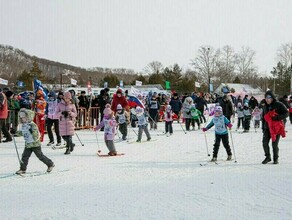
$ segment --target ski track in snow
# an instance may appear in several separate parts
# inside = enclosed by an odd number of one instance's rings
[[[0,219],[27,219],[31,220],[38,219],[56,220],[73,219],[158,219],[192,220],[200,219],[292,219],[292,201],[291,197],[292,171],[291,153],[292,139],[292,125],[287,123],[287,137],[279,141],[280,156],[278,165],[269,164],[265,165],[260,164],[264,157],[262,146],[262,135],[261,131],[241,134],[232,131],[237,162],[236,164],[232,145],[233,161],[226,161],[227,156],[222,143],[218,155],[218,164],[207,162],[212,158],[207,156],[205,141],[203,132],[199,130],[191,131],[184,134],[179,124],[174,123],[174,134],[169,137],[156,135],[163,133],[164,123],[158,123],[158,131],[150,131],[152,138],[158,141],[128,144],[126,141],[115,143],[116,149],[126,155],[117,157],[99,158],[96,154],[98,147],[93,131],[85,130],[76,131],[84,145],[80,144],[77,137],[73,137],[76,147],[72,154],[64,155],[65,149],[53,150],[45,144],[48,139],[45,135],[45,141],[42,148],[45,155],[52,159],[56,165],[51,174],[24,177],[12,175],[5,178],[5,175],[13,174],[18,168],[18,163],[13,142],[0,144],[0,155],[1,159],[0,176],[1,197],[0,210]],[[46,168],[33,154],[29,162],[27,173],[45,172]],[[214,132],[212,128],[206,134],[208,145],[208,150],[211,155],[214,141]],[[98,132],[99,145],[103,154],[108,152],[103,141],[103,132]],[[21,155],[23,148],[23,142],[22,137],[15,137]],[[129,128],[129,136],[135,140],[135,133]],[[147,139],[143,132],[142,140]]]

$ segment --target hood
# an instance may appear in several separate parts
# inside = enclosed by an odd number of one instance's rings
[[[265,99],[267,96],[271,96],[273,99],[274,101],[276,98],[274,94],[271,90],[268,90],[265,94]]]
[[[34,111],[28,109],[24,109],[24,108],[20,110],[19,113],[19,117],[21,114],[25,114],[28,120],[28,123],[32,122],[34,118],[35,114]]]

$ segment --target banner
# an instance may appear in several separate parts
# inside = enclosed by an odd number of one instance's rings
[[[77,85],[77,80],[76,80],[72,78],[71,79],[71,84],[73,85]]]
[[[139,81],[137,79],[135,85],[138,86],[142,86],[142,81]]]
[[[0,78],[0,84],[4,85],[8,85],[8,80],[7,80]]]
[[[108,88],[108,82],[104,82],[104,88]]]
[[[200,83],[199,82],[195,82],[195,87],[200,88]]]
[[[165,85],[166,89],[170,89],[170,82],[169,81],[165,81]]]
[[[120,80],[120,87],[123,87],[123,80]]]

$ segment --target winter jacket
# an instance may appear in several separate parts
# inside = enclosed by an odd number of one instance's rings
[[[292,113],[292,100],[291,100],[287,103],[289,103],[289,113]]]
[[[231,101],[229,100],[223,100],[221,104],[220,104],[223,110],[223,115],[227,117],[231,117],[233,114],[233,106]]]
[[[189,102],[193,100],[192,99],[191,97],[187,97],[184,102],[183,105],[182,110],[183,114],[183,118],[187,118],[191,119],[192,118],[191,113],[191,107],[193,103],[194,102]]]
[[[63,136],[73,136],[74,134],[75,125],[75,120],[77,116],[77,113],[75,105],[71,103],[69,104],[63,100],[57,105],[56,109],[56,113],[59,119],[59,123],[60,135]],[[69,113],[68,114],[68,115],[65,114]]]
[[[248,103],[250,108],[253,109],[257,106],[258,106],[258,102],[256,98],[252,96],[249,101]]]
[[[52,98],[48,98],[50,99],[48,100],[45,113],[49,119],[53,119],[54,120],[59,119],[59,117],[56,113],[57,106],[59,102],[58,103],[58,99],[54,98],[56,99]]]
[[[21,124],[21,132],[24,138],[25,142],[25,147],[28,148],[41,147],[40,134],[37,126],[33,121],[35,114],[33,111],[26,109],[21,109],[20,112],[24,112],[26,114],[27,122]],[[19,120],[21,123],[20,117]]]
[[[204,98],[202,97],[197,97],[194,102],[196,105],[196,109],[198,109],[202,114],[204,110],[204,107],[205,105],[207,109],[207,104]]]
[[[170,103],[168,104],[172,107],[171,108],[174,112],[178,112],[181,111],[182,105],[182,104],[178,97],[176,98],[172,97]]]
[[[259,109],[254,109],[253,113],[252,111],[252,115],[255,121],[256,120],[258,120],[256,121],[261,120],[262,111]]]
[[[191,113],[192,119],[196,119],[194,120],[199,119],[200,115],[201,115],[201,111],[199,111],[199,110],[195,108],[191,108]]]
[[[121,112],[121,113],[116,112],[115,119],[118,123],[118,124],[122,124],[126,123],[129,124],[130,122],[129,117],[130,119],[129,113],[123,109]]]
[[[87,97],[87,96],[80,95],[78,98],[79,102],[78,104],[80,108],[81,107],[88,109],[89,107],[89,101]]]
[[[243,108],[242,107],[238,107],[236,110],[236,111],[238,118],[243,118],[244,117]]]
[[[274,116],[273,115],[273,120],[276,121],[281,121],[288,117],[288,112],[287,108],[282,104],[284,103],[279,102],[274,99],[273,98],[273,102],[269,105],[265,102],[264,106],[263,107],[263,113],[262,124],[262,128],[263,130],[268,129],[270,129],[270,127],[266,120],[264,118],[266,114],[268,114],[269,111],[273,111],[278,114]]]
[[[286,134],[283,121],[282,120],[278,121],[271,119],[279,115],[275,112],[275,108],[274,110],[270,111],[266,114],[264,116],[265,121],[268,123],[270,133],[272,141],[273,142],[277,141],[276,140],[276,136],[278,135],[282,135],[280,136],[284,137],[286,136]]]
[[[159,101],[156,98],[152,97],[150,101],[148,107],[149,105],[149,113],[150,117],[154,120],[157,119],[158,116],[157,115],[159,111],[160,107]]]
[[[112,118],[104,117],[99,125],[96,126],[96,130],[98,130],[103,127],[104,127],[104,139],[107,140],[114,140],[116,132],[116,125],[117,123],[114,117]]]
[[[165,111],[164,115],[164,119],[166,123],[167,122],[173,121],[173,114],[172,110],[168,111]]]
[[[252,112],[251,113],[252,110],[248,107],[244,107],[243,110],[244,118],[250,120],[251,120]]]
[[[117,108],[118,103],[119,104],[123,107],[121,108],[126,108],[128,105],[128,103],[125,96],[121,95],[123,96],[119,97],[118,96],[117,94],[114,94],[111,105],[111,110],[114,112],[116,112]]]
[[[7,119],[8,117],[8,104],[6,96],[3,92],[0,92],[0,119]]]
[[[208,129],[209,129],[215,125],[215,134],[222,135],[228,134],[228,132],[226,126],[230,124],[230,122],[224,115],[220,115],[219,117],[216,116],[212,118],[211,122],[205,127]]]

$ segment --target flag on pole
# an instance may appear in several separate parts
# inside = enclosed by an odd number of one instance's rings
[[[169,81],[165,81],[165,85],[166,89],[170,89],[170,82]]]
[[[43,89],[42,82],[40,80],[34,79],[33,85],[34,89],[34,93],[36,94],[39,89],[43,94],[45,100],[49,99],[48,98],[47,93],[44,88]]]
[[[104,88],[108,88],[108,82],[104,82]]]
[[[128,100],[127,98],[128,104],[131,108],[133,108],[137,106],[141,106],[139,107],[145,108],[144,104],[135,96],[128,95]]]
[[[7,80],[0,78],[0,84],[4,85],[8,85],[8,80]]]
[[[73,85],[77,85],[77,80],[76,80],[72,78],[71,79],[71,84]]]
[[[199,82],[195,82],[195,87],[200,88],[200,83]]]
[[[139,81],[137,79],[135,85],[138,86],[142,86],[142,81]]]
[[[21,81],[17,81],[17,86],[20,87],[24,87],[25,85],[25,83]]]
[[[120,87],[123,87],[123,80],[120,80]]]

